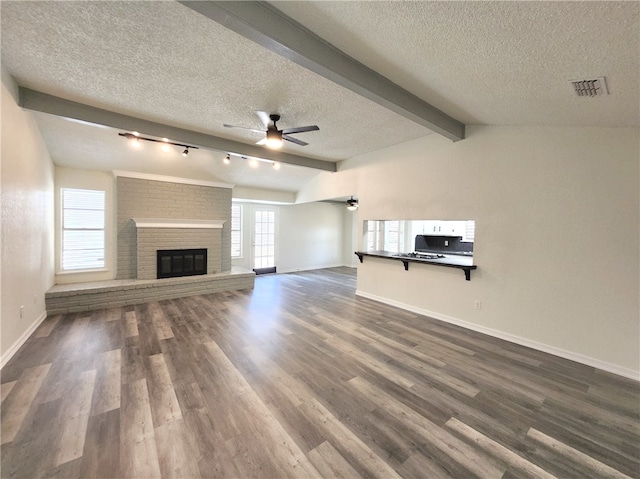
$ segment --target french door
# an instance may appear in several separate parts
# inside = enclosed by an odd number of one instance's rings
[[[272,273],[276,273],[276,259],[275,255],[276,235],[276,221],[277,217],[275,208],[264,208],[260,207],[255,209],[254,213],[253,238],[253,269],[257,274]]]

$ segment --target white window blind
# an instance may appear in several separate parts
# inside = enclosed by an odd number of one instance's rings
[[[231,217],[231,257],[242,257],[242,206],[238,204],[232,204]]]
[[[465,221],[465,229],[463,241],[468,242],[474,242],[475,238],[475,221],[473,220],[467,220],[469,221]]]
[[[376,250],[377,248],[376,233],[376,229],[377,221],[369,221],[365,222],[367,223],[366,244],[366,250],[369,251]]]
[[[386,221],[385,224],[384,250],[392,252],[400,252],[400,245],[403,244],[403,230],[404,222],[398,221]]]
[[[69,189],[64,188],[62,194],[62,271],[99,269],[105,267],[105,192],[97,190]]]

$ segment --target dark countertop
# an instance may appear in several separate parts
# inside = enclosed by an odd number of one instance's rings
[[[473,256],[457,255],[444,255],[444,258],[428,259],[413,257],[401,257],[396,253],[379,250],[377,251],[368,251],[356,252],[356,254],[361,254],[367,256],[374,256],[402,260],[407,260],[412,262],[431,263],[443,265],[448,265],[460,267],[461,266],[465,266],[473,267]],[[432,253],[435,254],[443,254],[441,253]]]
[[[400,256],[396,253],[380,250],[373,251],[359,251],[355,252],[361,263],[364,256],[376,257],[394,260],[403,262],[406,271],[410,263],[424,263],[434,265],[463,269],[467,280],[470,280],[470,271],[478,268],[473,263],[473,257],[460,255],[443,255],[446,257],[440,258],[430,259],[414,257],[408,257]]]

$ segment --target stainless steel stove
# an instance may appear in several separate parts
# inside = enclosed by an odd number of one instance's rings
[[[420,252],[413,252],[409,253],[400,253],[395,256],[407,258],[422,259],[438,259],[445,258],[445,256],[441,254],[430,253]]]

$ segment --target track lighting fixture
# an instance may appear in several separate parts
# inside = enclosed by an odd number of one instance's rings
[[[171,145],[185,148],[182,154],[183,158],[187,156],[189,152],[189,149],[198,149],[198,147],[174,142],[169,141],[167,138],[157,139],[153,138],[143,137],[136,131],[128,133],[118,133],[118,135],[123,137],[133,142],[132,144],[137,147],[141,146],[140,140],[148,141],[153,142],[162,143],[162,147],[163,151],[168,151],[169,147],[168,145]]]
[[[236,153],[227,153],[222,161],[225,165],[229,165],[232,159],[232,155],[239,158],[243,160],[248,160],[248,165],[252,168],[259,168],[261,163],[266,163],[271,165],[274,170],[280,170],[283,165],[279,162],[267,159],[237,155]]]
[[[346,202],[346,206],[349,211],[354,211],[358,209],[358,200],[351,196],[351,198]]]

